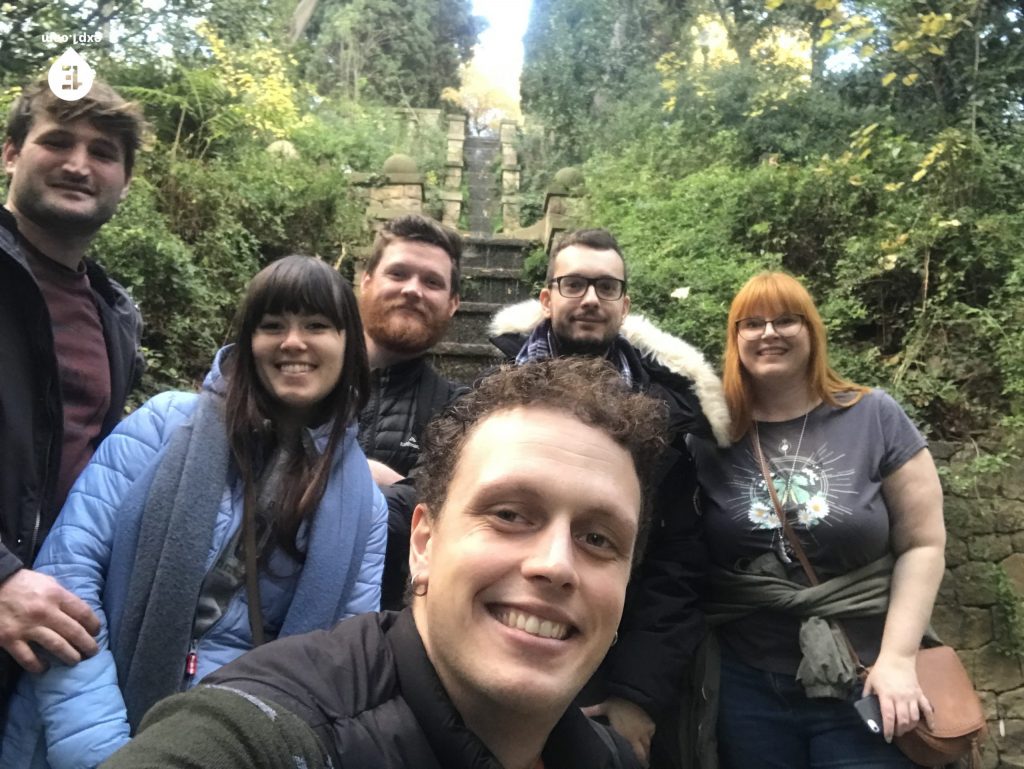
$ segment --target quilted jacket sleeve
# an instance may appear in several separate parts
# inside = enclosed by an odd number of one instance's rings
[[[346,608],[346,616],[367,612],[374,612],[380,610],[381,590],[381,582],[383,574],[388,531],[388,507],[384,497],[376,484],[372,484],[373,505],[371,526],[361,564],[352,596]]]
[[[39,712],[46,734],[47,758],[52,769],[72,769],[94,767],[128,741],[130,735],[123,699],[118,686],[116,669],[109,644],[107,618],[102,603],[116,527],[121,523],[121,502],[129,488],[154,459],[176,425],[181,423],[194,406],[195,396],[183,393],[167,393],[157,396],[124,420],[100,446],[71,490],[67,502],[43,546],[34,568],[54,577],[88,604],[102,621],[98,639],[100,653],[72,667],[54,663],[47,672],[35,678],[34,687]]]

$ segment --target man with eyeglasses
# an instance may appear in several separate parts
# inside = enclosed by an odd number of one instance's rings
[[[704,620],[697,606],[697,588],[707,564],[695,503],[696,481],[692,460],[684,444],[688,433],[712,438],[728,446],[728,414],[717,375],[699,352],[685,342],[662,331],[640,316],[630,314],[625,260],[616,239],[605,229],[585,229],[566,234],[551,253],[545,284],[537,299],[502,310],[491,322],[492,343],[516,365],[554,357],[587,356],[604,357],[633,389],[661,400],[668,408],[672,444],[657,468],[651,541],[631,583],[617,641],[581,700],[590,715],[603,716],[630,742],[642,764],[660,767],[679,767],[675,726],[683,670],[704,633]]]

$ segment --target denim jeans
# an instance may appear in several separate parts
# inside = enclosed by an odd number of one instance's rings
[[[767,672],[748,666],[723,649],[721,669],[720,707],[717,728],[718,749],[722,769],[912,769],[916,766],[892,744],[886,743],[881,735],[872,733],[861,720],[851,702],[859,697],[859,691],[848,700],[807,698],[794,676]]]

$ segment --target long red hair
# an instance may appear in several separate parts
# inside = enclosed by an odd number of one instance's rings
[[[731,437],[734,442],[743,437],[752,425],[753,382],[740,361],[738,341],[737,321],[759,312],[793,313],[803,315],[810,337],[810,356],[808,361],[807,376],[810,391],[823,401],[835,406],[848,407],[857,402],[869,388],[854,383],[843,378],[829,366],[826,335],[823,321],[809,293],[796,278],[781,272],[763,272],[749,279],[734,297],[729,311],[723,377],[724,393],[731,417],[732,431]],[[838,400],[836,396],[842,393],[851,393],[854,397]]]

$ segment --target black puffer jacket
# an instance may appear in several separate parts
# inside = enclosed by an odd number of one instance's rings
[[[656,472],[652,522],[647,548],[630,583],[617,645],[612,648],[587,693],[588,703],[616,695],[641,706],[655,719],[667,715],[678,705],[684,671],[705,631],[704,619],[698,607],[698,595],[708,562],[696,500],[697,485],[694,464],[685,444],[686,434],[695,434],[728,445],[728,414],[718,376],[697,350],[637,315],[628,316],[620,331],[625,344],[617,346],[627,357],[636,390],[663,401],[668,406],[671,441]],[[542,320],[539,303],[534,300],[504,309],[491,323],[492,342],[509,360],[514,360],[534,327]]]
[[[424,356],[385,369],[372,371],[370,399],[360,414],[358,440],[367,458],[379,461],[404,476],[409,476],[419,459],[421,434],[428,421],[467,389],[439,375]],[[408,574],[408,548],[412,511],[416,503],[415,485],[411,479],[381,488],[389,507],[388,541],[382,588],[381,608],[398,610],[404,606],[404,592]]]
[[[424,356],[372,372],[370,395],[367,404],[360,414],[358,440],[367,458],[382,462],[403,476],[408,476],[418,460],[420,435],[428,420],[465,388],[439,376]]]
[[[213,692],[206,686],[163,702],[149,714],[138,737],[105,765],[108,769],[211,766],[209,755],[234,756],[215,765],[220,769],[272,769],[265,755],[288,755],[282,747],[307,744],[295,722],[278,716],[281,708],[310,726],[335,767],[394,769],[502,769],[491,751],[467,728],[444,689],[425,651],[409,610],[398,613],[364,614],[338,624],[334,629],[281,640],[251,652],[208,677],[207,682],[221,688],[219,699],[254,697],[270,708],[249,707],[247,716],[230,717],[229,706],[210,719],[210,709],[197,698],[213,699]],[[543,751],[544,766],[554,769],[617,769],[637,766],[630,748],[610,730],[586,719],[578,709],[571,706],[554,728]],[[323,758],[306,748],[307,765],[323,766]]]
[[[0,408],[0,581],[32,562],[58,513],[53,500],[59,472],[63,437],[63,412],[59,374],[49,313],[41,291],[29,267],[12,213],[0,206]],[[141,316],[128,294],[97,265],[86,260],[86,269],[102,324],[110,367],[111,396],[100,439],[110,432],[122,416],[128,394],[141,375],[143,364],[140,352]],[[6,653],[0,650],[0,715],[4,710],[16,667]]]

